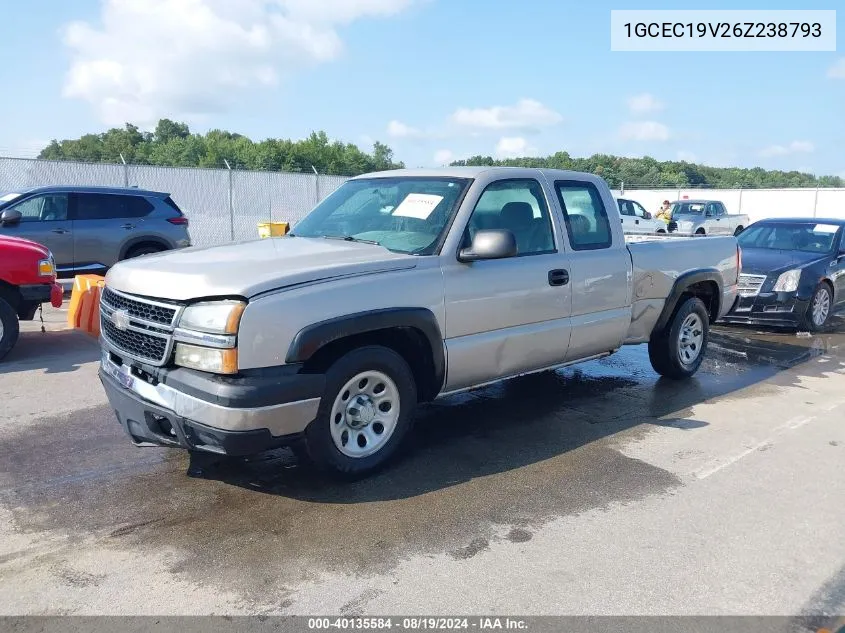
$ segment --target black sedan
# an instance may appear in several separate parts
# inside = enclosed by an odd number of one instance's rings
[[[790,218],[765,220],[754,223],[738,236],[742,252],[742,269],[739,282],[739,299],[725,318],[726,322],[797,327],[803,330],[816,331],[824,328],[833,313],[845,307],[845,219]]]

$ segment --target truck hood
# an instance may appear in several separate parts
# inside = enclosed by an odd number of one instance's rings
[[[31,254],[36,255],[40,258],[46,258],[50,253],[48,248],[36,242],[22,238],[0,235],[0,250],[14,250]]]
[[[107,285],[123,292],[151,297],[181,301],[212,297],[237,296],[249,298],[267,291],[342,277],[393,271],[416,267],[415,256],[394,253],[375,245],[318,238],[282,237],[229,244],[224,246],[187,248],[123,261],[111,268],[106,278]]]

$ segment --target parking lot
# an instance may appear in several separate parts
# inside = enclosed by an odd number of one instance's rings
[[[112,416],[97,377],[98,347],[93,339],[65,327],[63,310],[45,310],[46,334],[38,322],[24,323],[20,342],[2,366],[0,432],[0,603],[7,614],[406,614],[410,613],[587,614],[816,614],[841,612],[845,605],[845,426],[845,333],[814,335],[714,327],[707,360],[694,379],[679,384],[657,379],[643,346],[626,348],[613,357],[563,370],[518,379],[427,406],[420,414],[409,450],[383,473],[355,483],[338,483],[301,466],[285,450],[253,460],[192,459],[183,451],[133,447]]]

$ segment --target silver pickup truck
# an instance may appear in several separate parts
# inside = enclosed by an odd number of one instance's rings
[[[684,235],[731,235],[738,236],[750,223],[749,215],[741,214],[729,214],[722,202],[710,200],[681,200],[673,203],[671,209],[672,221],[669,225],[669,231]]]
[[[376,469],[393,454],[411,429],[417,404],[507,378],[607,356],[627,344],[647,343],[653,369],[670,379],[684,379],[697,371],[707,348],[709,324],[730,310],[737,296],[740,253],[734,236],[704,240],[665,238],[626,244],[616,203],[604,180],[589,174],[551,170],[481,167],[395,171],[365,175],[349,180],[316,207],[285,237],[151,255],[119,263],[109,271],[101,300],[102,382],[120,423],[136,444],[171,446],[229,455],[245,455],[290,445],[329,470],[355,475]]]

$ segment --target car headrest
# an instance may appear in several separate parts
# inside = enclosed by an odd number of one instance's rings
[[[512,227],[519,227],[529,225],[533,222],[534,214],[532,206],[526,202],[510,202],[505,204],[501,211],[501,218],[504,225]]]

